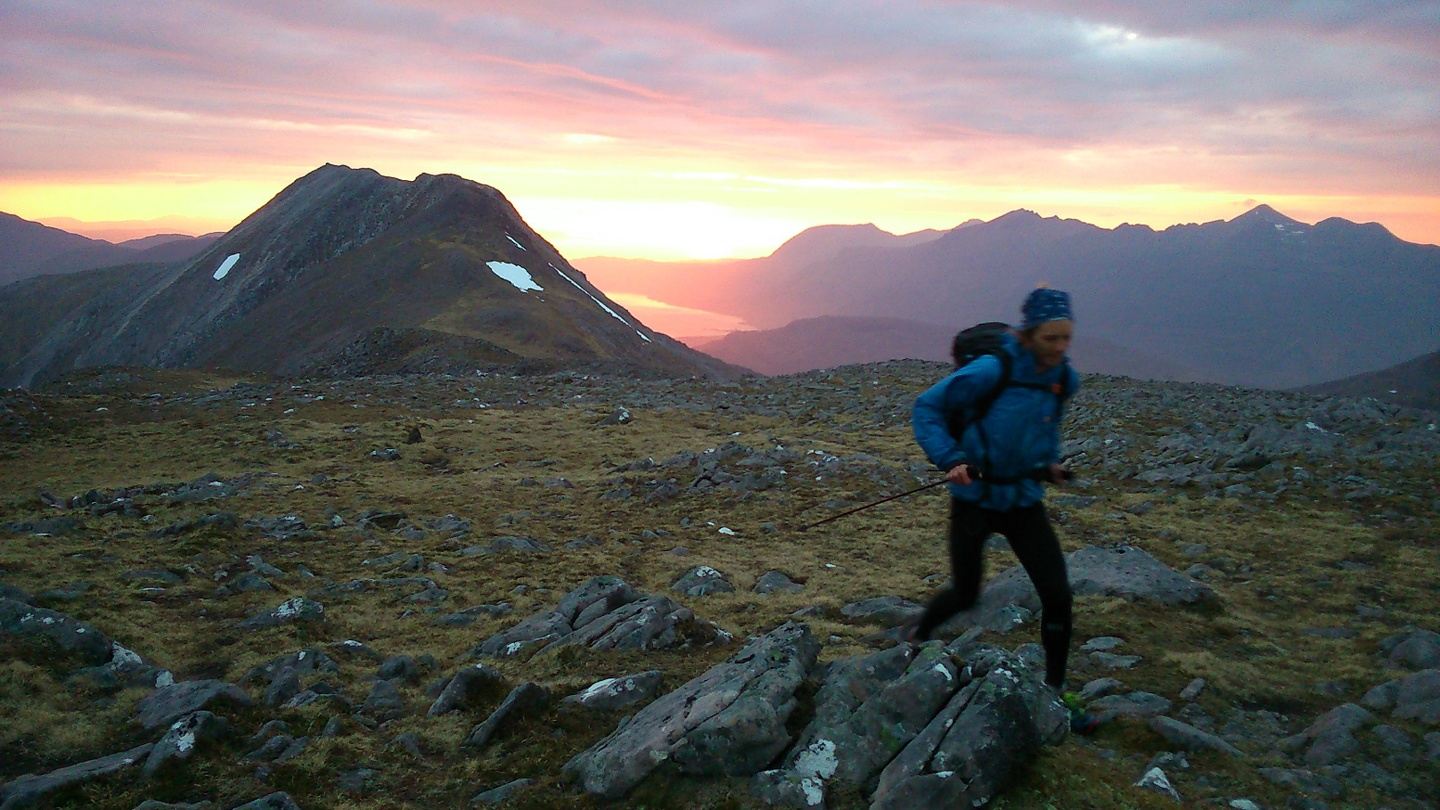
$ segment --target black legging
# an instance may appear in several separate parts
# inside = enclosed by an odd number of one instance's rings
[[[917,629],[918,637],[924,641],[940,625],[958,612],[971,608],[977,601],[983,576],[983,551],[985,542],[993,532],[1005,537],[1036,588],[1042,604],[1041,639],[1046,655],[1046,682],[1057,689],[1064,683],[1072,626],[1072,596],[1064,557],[1043,505],[1039,503],[1005,512],[986,510],[968,502],[952,498],[949,538],[953,585],[935,596],[929,603]]]

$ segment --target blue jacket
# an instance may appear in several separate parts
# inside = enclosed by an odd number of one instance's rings
[[[986,354],[944,378],[918,397],[912,411],[914,436],[929,460],[944,472],[965,461],[998,478],[1019,478],[1059,460],[1060,441],[1057,396],[1049,390],[1009,386],[999,393],[982,422],[968,424],[959,444],[949,432],[947,415],[957,409],[970,409],[999,384],[1003,371],[1000,359]],[[1011,484],[977,482],[968,486],[949,485],[952,496],[990,510],[1007,511],[1041,502],[1044,488],[1039,481],[1024,480]],[[1036,370],[1034,355],[1022,347],[1013,335],[1005,336],[1004,350],[1012,356],[1012,381],[1062,386],[1069,395],[1078,390],[1079,376],[1067,363],[1042,372]]]

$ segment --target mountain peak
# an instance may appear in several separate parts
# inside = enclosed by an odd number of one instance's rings
[[[1028,224],[1043,220],[1035,211],[1021,208],[1006,213],[990,221],[991,225],[1000,224],[1014,225],[1017,224]]]
[[[1277,224],[1288,225],[1303,224],[1296,220],[1291,218],[1279,212],[1270,206],[1262,203],[1230,221],[1233,222],[1260,222],[1273,225]]]

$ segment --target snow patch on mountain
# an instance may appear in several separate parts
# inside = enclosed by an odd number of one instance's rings
[[[652,342],[650,338],[645,335],[637,329],[625,319],[585,289],[552,263],[546,263],[563,278],[589,297],[606,312],[635,331],[637,335],[647,342]]]
[[[488,261],[487,265],[495,275],[508,282],[521,292],[525,292],[530,290],[543,291],[542,287],[535,282],[529,271],[522,267],[511,263],[495,261]]]
[[[240,253],[235,253],[228,256],[213,273],[214,280],[220,280],[224,278],[240,259]]]

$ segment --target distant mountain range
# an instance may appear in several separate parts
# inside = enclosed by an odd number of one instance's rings
[[[30,385],[57,377],[74,368],[101,365],[232,368],[282,374],[344,374],[420,370],[472,370],[478,367],[613,366],[647,374],[731,376],[741,372],[649,329],[608,298],[527,225],[498,190],[451,175],[421,175],[411,182],[328,164],[295,181],[259,210],[185,262],[135,264],[62,275],[33,276],[0,288],[0,385]],[[47,233],[45,245],[53,256],[86,246]],[[160,252],[167,242],[145,249]]]
[[[893,318],[871,318],[847,316],[829,316],[797,320],[779,329],[736,332],[711,341],[692,341],[691,346],[715,357],[766,374],[786,374],[821,368],[894,359],[921,359],[951,363],[949,349],[957,328]],[[1077,342],[1071,355],[1076,367],[1090,372],[1128,376],[1141,379],[1201,379],[1203,375],[1171,359],[1123,347],[1096,337]]]
[[[0,278],[1,285],[39,274],[61,274],[121,264],[182,261],[195,255],[218,239],[221,234],[208,234],[198,237],[176,234],[163,234],[117,243],[89,238],[0,212]]]
[[[666,263],[597,258],[578,261],[597,284],[615,293],[637,293],[671,304],[735,315],[766,330],[821,316],[897,319],[958,327],[986,320],[1017,321],[1019,301],[1036,285],[1045,282],[1073,293],[1077,315],[1077,353],[1091,340],[1112,346],[1100,356],[1147,358],[1150,371],[1167,377],[1279,388],[1318,383],[1407,361],[1430,348],[1440,330],[1440,247],[1402,242],[1378,224],[1358,224],[1334,217],[1309,226],[1262,205],[1232,220],[1155,229],[1126,224],[1112,229],[1020,211],[936,234],[890,236],[872,226],[833,226],[799,235],[769,257],[729,262]],[[786,366],[822,367],[836,362],[832,329],[813,345],[796,343],[784,348]],[[766,336],[752,335],[705,348],[740,364],[762,368],[779,349],[753,350]],[[795,341],[820,333],[812,329],[776,336]],[[874,358],[869,349],[845,356],[850,362]],[[1118,371],[1149,377],[1139,366]]]

